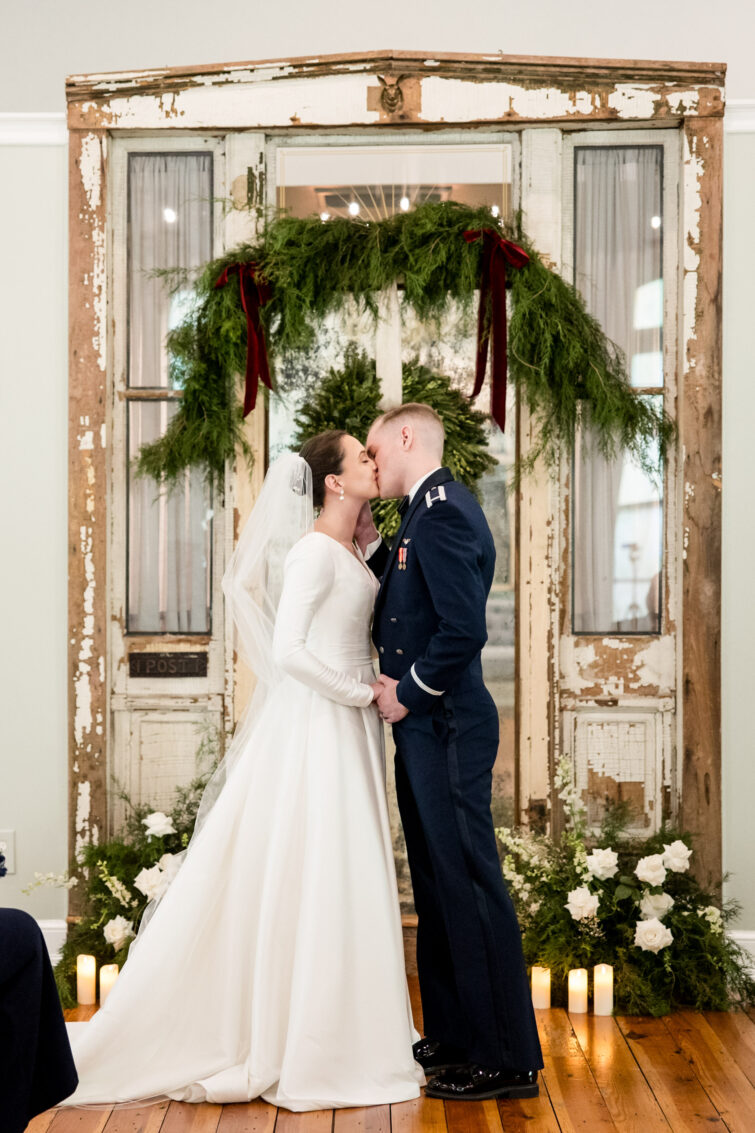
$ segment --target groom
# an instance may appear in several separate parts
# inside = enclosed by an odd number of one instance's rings
[[[480,653],[486,641],[486,602],[493,575],[496,548],[479,503],[442,463],[445,435],[441,418],[428,406],[409,402],[382,415],[372,424],[365,447],[376,464],[381,498],[402,496],[402,523],[390,549],[382,542],[366,510],[357,531],[358,541],[381,585],[375,604],[373,638],[379,653],[383,690],[377,702],[382,717],[392,724],[396,750],[396,786],[418,917],[417,959],[426,1038],[414,1045],[414,1056],[431,1078],[425,1093],[448,1099],[537,1096],[537,1071],[543,1064],[514,909],[502,878],[490,809],[492,772],[499,741],[498,711],[483,682]]]

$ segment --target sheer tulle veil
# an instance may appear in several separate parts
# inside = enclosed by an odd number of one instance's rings
[[[227,611],[234,624],[236,649],[256,677],[256,685],[249,703],[238,723],[224,756],[208,781],[201,798],[193,833],[186,849],[176,856],[174,866],[178,867],[192,848],[246,745],[246,740],[261,712],[270,688],[282,677],[273,660],[273,638],[276,614],[282,588],[284,563],[289,551],[300,538],[313,529],[314,517],[311,468],[299,454],[283,453],[269,468],[259,495],[228,564],[222,582]],[[140,946],[149,922],[167,891],[167,887],[148,903],[130,951]]]
[[[282,588],[284,563],[288,552],[299,539],[313,529],[314,517],[311,468],[299,454],[285,453],[270,466],[257,501],[244,528],[222,579],[227,611],[234,624],[236,649],[256,676],[255,689],[222,759],[204,787],[193,833],[186,848],[175,856],[169,884],[147,904],[121,978],[126,978],[132,953],[149,946],[144,944],[149,924],[170,888],[174,885],[186,857],[193,852],[213,808],[244,751],[252,758],[253,747],[245,743],[259,718],[270,690],[282,676],[274,663],[272,646],[276,614]],[[72,1103],[82,1109],[130,1109],[170,1099],[164,1093],[129,1101]],[[84,1026],[96,1026],[96,1016]],[[141,1004],[134,1002],[133,1010],[138,1013]]]

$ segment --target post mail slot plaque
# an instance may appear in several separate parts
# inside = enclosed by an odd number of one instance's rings
[[[129,676],[137,678],[175,678],[206,677],[208,656],[206,652],[180,652],[129,652]]]

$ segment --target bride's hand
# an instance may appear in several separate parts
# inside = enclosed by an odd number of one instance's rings
[[[377,704],[378,698],[385,687],[384,683],[379,679],[370,685],[373,693],[373,704]]]

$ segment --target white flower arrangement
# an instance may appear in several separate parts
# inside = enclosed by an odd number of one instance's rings
[[[596,916],[599,905],[599,896],[592,894],[586,886],[581,886],[569,892],[565,905],[574,920],[581,921]]]
[[[147,838],[149,839],[154,836],[159,837],[177,833],[172,819],[163,812],[157,812],[150,813],[141,823],[145,826]]]
[[[659,886],[663,884],[666,878],[666,869],[664,865],[663,855],[659,854],[655,854],[640,858],[634,871],[639,880],[653,886]]]
[[[703,909],[700,914],[709,924],[714,932],[721,934],[724,932],[724,926],[723,917],[720,909],[715,906],[711,905]]]
[[[112,894],[124,907],[128,909],[136,907],[139,903],[138,899],[134,898],[124,883],[114,875],[110,874],[103,859],[97,862],[99,876],[108,889]]]
[[[103,930],[103,934],[107,943],[113,946],[117,952],[123,946],[127,940],[135,935],[133,929],[133,923],[122,916],[118,916],[108,921],[104,926]]]
[[[662,856],[665,868],[673,872],[684,872],[688,870],[692,851],[682,840],[677,840],[670,844],[664,844],[664,852]]]
[[[180,868],[181,862],[176,854],[167,853],[162,855],[158,863],[151,867],[142,869],[133,882],[135,887],[146,896],[149,901],[162,896]]]
[[[671,895],[664,892],[656,894],[644,892],[640,901],[640,910],[643,917],[651,919],[656,918],[660,920],[667,914],[674,905],[674,899]]]
[[[79,881],[78,877],[69,877],[68,873],[56,874],[52,872],[44,873],[35,871],[33,876],[34,880],[25,887],[21,888],[21,892],[28,894],[41,887],[55,887],[64,888],[69,891],[77,885]]]
[[[671,931],[655,916],[654,918],[638,921],[636,925],[634,942],[635,946],[645,951],[650,951],[656,954],[662,949],[670,945],[674,939]]]
[[[586,864],[591,876],[600,880],[607,880],[615,876],[618,871],[618,854],[612,849],[608,848],[598,849],[586,856]]]

